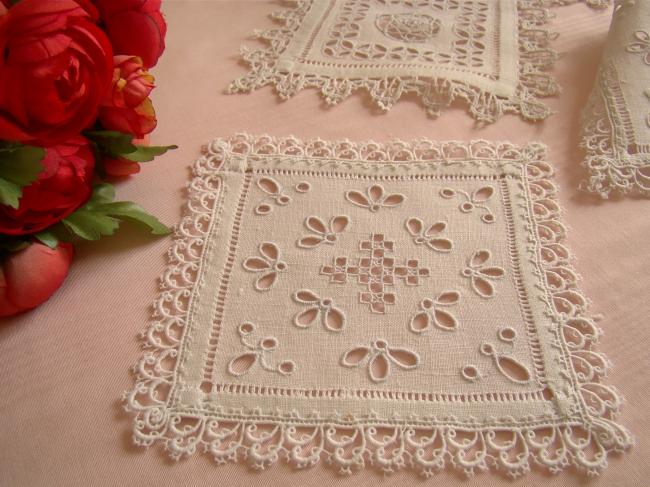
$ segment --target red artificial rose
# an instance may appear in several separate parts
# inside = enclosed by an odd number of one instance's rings
[[[94,24],[94,19],[88,11],[72,0],[21,0],[0,18],[0,51],[4,54],[0,58],[0,139],[51,145],[68,139],[93,123],[97,115],[98,106],[110,85],[112,74],[112,48],[104,32]]]
[[[9,254],[5,260],[0,264],[0,316],[10,316],[33,308],[45,302],[62,284],[68,272],[74,252],[71,244],[61,243],[54,249],[39,243],[33,243],[28,248]]]
[[[165,48],[165,38],[167,27],[163,16],[160,10],[162,0],[93,0],[100,11],[103,22],[116,54],[133,55],[141,57],[146,68],[154,67]]]
[[[155,129],[157,122],[153,105],[148,96],[154,87],[154,78],[144,69],[141,58],[134,56],[114,56],[114,71],[112,88],[108,93],[102,104],[99,114],[100,122],[104,128],[132,134],[139,139]]]
[[[141,168],[139,163],[122,158],[108,158],[103,161],[105,173],[109,176],[120,178],[126,177],[140,172]]]
[[[42,162],[44,169],[39,175],[37,180],[23,189],[18,209],[0,204],[0,233],[12,235],[21,235],[37,232],[65,218],[88,199],[92,191],[92,179],[94,163],[94,154],[87,140],[79,135],[64,143],[49,147]]]

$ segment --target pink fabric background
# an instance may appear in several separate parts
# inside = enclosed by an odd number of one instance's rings
[[[142,174],[118,186],[119,197],[136,200],[169,224],[178,222],[191,163],[207,140],[241,131],[285,136],[389,140],[392,136],[407,139],[425,136],[436,139],[500,139],[520,143],[538,139],[547,144],[562,190],[560,196],[570,230],[569,243],[578,259],[576,267],[583,277],[582,287],[593,302],[592,311],[606,316],[601,325],[606,333],[600,347],[616,365],[608,380],[619,388],[628,401],[619,420],[633,431],[638,443],[627,455],[611,458],[610,467],[591,486],[639,486],[648,484],[650,449],[648,440],[650,315],[649,202],[630,199],[605,203],[577,192],[576,183],[584,176],[577,147],[580,111],[590,91],[609,25],[609,12],[599,13],[580,5],[557,9],[556,30],[561,34],[555,46],[564,55],[556,64],[556,75],[564,90],[561,97],[547,102],[559,112],[540,125],[530,125],[511,115],[484,129],[477,128],[461,107],[446,111],[439,120],[430,120],[414,98],[402,100],[389,114],[382,114],[360,93],[336,108],[327,107],[315,92],[304,92],[288,102],[281,102],[269,86],[250,95],[224,95],[223,90],[230,80],[246,71],[237,56],[240,42],[256,43],[249,36],[254,29],[273,25],[267,15],[280,6],[268,1],[168,0],[165,5],[169,25],[168,48],[155,73],[159,86],[153,95],[160,121],[153,143],[178,143],[182,148],[143,168]],[[282,463],[260,475],[239,464],[217,467],[203,454],[175,465],[157,447],[146,451],[130,445],[130,419],[121,409],[119,396],[133,385],[128,369],[141,356],[136,336],[146,325],[169,240],[149,238],[133,228],[124,228],[117,237],[79,246],[76,261],[63,288],[43,307],[0,325],[0,486],[198,485],[331,485],[344,486],[420,484],[418,477],[408,470],[384,479],[371,469],[343,479],[324,466],[294,473]],[[445,472],[429,480],[428,485],[493,485],[512,484],[493,472],[465,482],[457,473]],[[568,471],[554,478],[535,471],[516,485],[585,486],[585,479]]]

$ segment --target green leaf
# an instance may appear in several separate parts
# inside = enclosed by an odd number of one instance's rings
[[[154,160],[155,157],[163,154],[170,150],[178,148],[176,145],[164,146],[154,146],[138,145],[133,143],[133,135],[115,131],[98,130],[83,133],[96,144],[102,154],[115,158],[119,157],[136,162],[146,162]]]
[[[119,220],[100,213],[88,210],[81,209],[76,211],[63,220],[64,225],[72,233],[83,239],[93,241],[97,240],[103,236],[113,235],[119,227]]]
[[[43,170],[43,166],[41,162],[45,155],[45,150],[41,148],[18,144],[13,144],[3,143],[0,147],[0,203],[16,208],[19,206],[19,200],[22,195],[22,188],[29,185],[38,178],[39,173]]]
[[[103,236],[113,235],[118,228],[121,220],[128,220],[146,227],[155,235],[166,235],[171,231],[157,219],[135,203],[126,201],[113,201],[115,197],[115,191],[112,185],[104,183],[95,186],[93,194],[87,203],[63,220],[65,227],[73,234],[83,239],[90,240],[97,240]]]
[[[97,144],[101,150],[111,156],[116,157],[122,156],[124,154],[133,152],[137,149],[136,145],[132,143],[133,139],[133,135],[114,131],[90,131],[84,132],[84,135]]]
[[[120,155],[122,157],[131,161],[138,162],[148,162],[154,160],[154,158],[165,153],[170,150],[176,149],[179,147],[175,145],[168,146],[135,146],[137,147],[135,151]]]
[[[22,188],[18,185],[6,180],[7,179],[0,178],[0,204],[7,205],[15,209],[19,207],[19,200],[22,195]]]
[[[148,213],[140,206],[132,202],[122,201],[99,205],[95,210],[116,217],[124,218],[136,223],[143,225],[149,228],[152,234],[157,235],[165,235],[171,232],[169,228],[163,224],[156,218]]]
[[[42,243],[53,249],[57,247],[59,240],[56,234],[52,231],[44,230],[35,234],[34,233],[34,237]]]
[[[114,201],[116,195],[114,186],[110,184],[106,183],[102,183],[94,186],[93,189],[93,193],[87,205],[93,205],[98,204],[109,203]]]

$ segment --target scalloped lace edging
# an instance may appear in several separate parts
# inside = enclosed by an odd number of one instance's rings
[[[272,83],[281,98],[287,99],[306,88],[318,89],[328,104],[335,105],[349,97],[356,90],[365,89],[374,101],[382,110],[387,111],[404,95],[411,92],[417,94],[430,116],[437,117],[443,109],[459,98],[465,100],[473,117],[482,122],[492,123],[505,113],[518,113],[525,119],[535,121],[547,118],[553,112],[538,99],[559,94],[559,87],[548,71],[558,57],[550,43],[555,37],[547,27],[551,15],[545,0],[517,0],[519,44],[519,79],[516,93],[510,97],[503,97],[464,81],[454,79],[396,76],[335,78],[323,75],[294,73],[280,70],[277,66],[278,57],[286,49],[308,10],[313,0],[283,0],[293,9],[273,13],[273,18],[281,22],[282,27],[255,32],[256,36],[268,44],[266,49],[250,49],[243,46],[241,55],[250,68],[249,73],[232,82],[227,90],[228,94],[249,92]]]
[[[599,382],[610,366],[604,355],[590,350],[602,332],[586,313],[587,300],[577,288],[575,272],[571,268],[571,255],[564,244],[566,229],[559,220],[560,213],[551,166],[545,162],[545,146],[533,143],[521,148],[509,143],[492,143],[484,141],[438,143],[424,139],[410,143],[395,141],[388,144],[314,141],[303,142],[295,138],[255,137],[243,134],[227,139],[215,139],[194,165],[194,177],[188,187],[189,196],[185,215],[177,226],[167,265],[161,279],[161,291],[155,302],[153,319],[142,335],[145,354],[135,367],[135,387],[124,395],[125,409],[133,414],[133,442],[146,448],[160,441],[175,461],[203,450],[218,463],[243,461],[260,470],[283,459],[298,468],[311,467],[323,460],[345,475],[370,464],[387,473],[409,466],[426,477],[448,466],[470,475],[493,468],[516,478],[536,465],[555,473],[572,465],[593,476],[607,465],[608,454],[625,450],[634,443],[628,431],[614,421],[622,401],[617,391]],[[220,174],[226,154],[252,155],[259,154],[317,158],[336,158],[369,163],[415,161],[447,162],[457,160],[496,158],[525,164],[525,182],[534,223],[534,250],[546,275],[551,303],[560,318],[554,330],[554,346],[563,351],[562,357],[581,402],[580,420],[567,424],[537,424],[531,421],[500,428],[458,422],[452,417],[422,426],[395,425],[389,421],[373,422],[373,417],[301,417],[294,413],[267,415],[265,419],[251,419],[238,410],[173,410],[169,406],[177,380],[176,372],[184,336],[191,292],[196,282],[208,234],[222,194]]]
[[[587,154],[581,164],[588,170],[589,177],[580,184],[580,188],[586,191],[600,195],[604,200],[616,193],[623,195],[634,194],[650,198],[650,154],[644,152],[630,153],[624,142],[624,137],[620,136],[625,130],[621,123],[617,122],[617,118],[609,113],[600,84],[612,82],[602,79],[608,76],[602,68],[599,77],[593,92],[590,96],[582,116],[582,133],[580,146]]]

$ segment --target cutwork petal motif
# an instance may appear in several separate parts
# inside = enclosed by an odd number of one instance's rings
[[[440,196],[446,199],[450,199],[460,195],[462,200],[458,207],[461,212],[466,213],[472,213],[479,208],[483,213],[481,220],[485,223],[491,224],[496,221],[495,217],[491,210],[486,203],[491,199],[495,192],[494,187],[489,185],[478,188],[470,194],[466,191],[449,188],[443,188],[440,192]]]
[[[249,340],[256,330],[256,325],[251,322],[244,322],[239,326],[238,331],[240,337],[240,341],[247,350],[231,359],[228,364],[227,369],[230,374],[236,376],[241,376],[247,374],[257,363],[264,370],[282,375],[291,375],[296,368],[295,363],[291,360],[284,360],[274,365],[269,362],[269,356],[277,350],[279,343],[277,338],[273,336],[267,336],[262,338],[256,342]]]
[[[339,235],[347,229],[350,223],[350,218],[346,215],[340,215],[331,218],[328,226],[320,217],[312,216],[307,217],[304,223],[305,227],[314,234],[301,237],[297,242],[297,246],[308,249],[317,247],[322,244],[328,244],[332,245],[338,241]]]
[[[441,308],[457,304],[460,299],[460,292],[453,290],[441,293],[434,299],[425,298],[419,305],[421,311],[414,315],[410,320],[409,328],[412,332],[420,334],[430,330],[434,326],[445,331],[454,331],[459,328],[458,321],[453,314]]]
[[[413,238],[414,244],[419,245],[426,244],[430,249],[440,252],[450,252],[453,248],[453,241],[447,238],[438,237],[440,234],[446,230],[447,224],[441,221],[431,225],[425,230],[425,225],[421,219],[415,217],[411,217],[405,223],[406,229]]]
[[[497,369],[501,374],[514,383],[523,384],[527,384],[531,378],[531,374],[528,368],[522,363],[510,356],[502,353],[499,353],[492,344],[488,342],[483,342],[480,347],[480,351],[482,354],[492,358]]]
[[[296,327],[303,328],[308,328],[319,320],[327,331],[340,332],[345,328],[347,319],[345,313],[338,307],[334,303],[330,297],[322,298],[312,291],[307,289],[302,289],[297,291],[293,295],[293,300],[300,304],[306,305],[305,309],[295,315],[293,322]]]
[[[470,279],[471,287],[478,295],[484,298],[492,298],[496,293],[494,286],[491,281],[503,278],[505,274],[505,270],[497,266],[487,266],[486,263],[491,257],[491,253],[486,249],[475,251],[468,261],[468,266],[461,271],[462,275]]]
[[[256,183],[259,189],[266,194],[279,206],[285,206],[291,203],[292,198],[285,193],[280,183],[273,178],[266,176],[257,179]],[[257,215],[264,216],[272,212],[273,208],[267,201],[261,201],[254,210]]]
[[[380,184],[375,184],[368,187],[364,193],[356,190],[351,190],[345,193],[345,198],[351,203],[357,206],[363,207],[368,209],[372,212],[376,212],[383,208],[393,208],[402,204],[406,199],[405,195],[398,193],[386,194],[384,187]]]
[[[346,367],[360,367],[367,363],[367,372],[371,380],[376,383],[382,382],[386,381],[391,372],[391,364],[403,370],[411,370],[417,368],[420,363],[420,358],[417,353],[402,347],[390,347],[385,339],[376,339],[371,342],[370,347],[362,346],[358,346],[344,353],[341,360],[341,364]]]
[[[277,245],[272,242],[263,242],[259,248],[260,257],[248,257],[242,264],[245,270],[259,274],[254,285],[255,289],[259,291],[267,291],[271,289],[277,281],[279,275],[288,269],[288,264],[281,259],[281,253]]]

